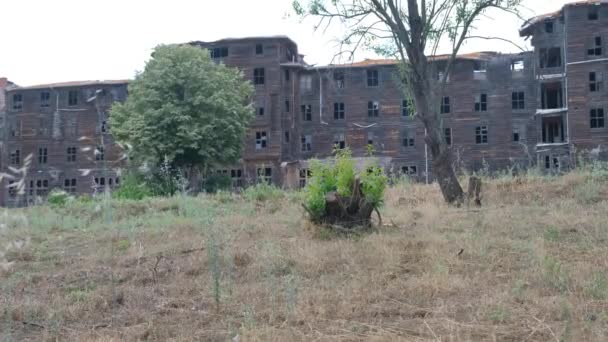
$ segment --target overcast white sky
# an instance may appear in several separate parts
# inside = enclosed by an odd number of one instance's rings
[[[1,0],[3,36],[0,40],[0,77],[4,76],[20,85],[26,85],[77,80],[114,79],[132,78],[137,70],[142,70],[153,48],[160,43],[176,43],[194,40],[210,41],[228,37],[241,37],[263,35],[287,35],[297,42],[301,53],[307,55],[306,59],[308,63],[328,64],[337,50],[335,41],[340,31],[337,27],[324,33],[313,31],[313,21],[302,22],[291,13],[291,0],[146,0]],[[490,13],[480,22],[478,30],[480,34],[504,37],[525,44],[517,32],[521,22],[514,17],[503,13]],[[524,0],[526,17],[557,10],[569,0]],[[487,50],[508,52],[518,50],[506,42],[481,40],[469,42],[461,52]],[[374,56],[362,52],[355,57],[361,59]]]

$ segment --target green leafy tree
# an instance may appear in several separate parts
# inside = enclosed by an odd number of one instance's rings
[[[310,16],[320,19],[315,27],[325,29],[334,23],[338,23],[344,26],[346,34],[341,40],[341,50],[338,55],[346,54],[349,60],[359,47],[366,47],[386,56],[399,59],[400,78],[405,82],[405,91],[416,109],[416,116],[423,124],[427,132],[425,140],[433,159],[433,172],[436,177],[445,200],[450,203],[457,203],[463,200],[464,194],[452,166],[451,152],[445,140],[440,105],[446,83],[457,55],[465,41],[472,38],[493,39],[501,39],[496,37],[474,36],[472,32],[476,22],[492,9],[513,13],[517,12],[522,0],[293,0],[293,7],[296,13],[302,16]],[[428,57],[436,54],[440,46],[449,46],[449,53],[441,59]],[[434,75],[444,75],[438,79]]]
[[[233,163],[240,157],[243,139],[248,125],[255,115],[251,102],[253,86],[244,80],[242,73],[236,69],[217,64],[211,59],[208,51],[200,48],[187,45],[161,45],[155,49],[143,72],[137,75],[129,86],[129,96],[126,102],[117,104],[112,107],[110,118],[111,132],[116,139],[128,146],[131,160],[150,163],[155,166],[161,166],[167,159],[172,168],[189,168],[194,167],[205,169],[210,166]]]

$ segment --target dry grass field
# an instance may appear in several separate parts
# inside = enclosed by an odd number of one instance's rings
[[[437,187],[402,183],[388,190],[382,214],[385,225],[369,232],[344,237],[306,223],[298,193],[271,192],[263,199],[226,194],[131,201],[98,200],[89,202],[77,201],[59,209],[46,206],[0,212],[0,341],[133,341],[137,340],[216,341],[608,341],[608,189],[605,176],[588,171],[569,174],[558,178],[526,177],[485,180],[483,208],[453,208],[443,204]]]

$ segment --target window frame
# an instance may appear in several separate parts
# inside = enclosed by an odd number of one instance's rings
[[[380,115],[380,103],[379,101],[375,101],[371,100],[373,101],[368,101],[368,117],[379,117]]]
[[[599,129],[604,129],[605,127],[605,121],[606,117],[605,116],[604,109],[602,108],[591,108],[589,112],[590,116],[590,129],[594,130]]]
[[[366,84],[368,88],[375,88],[379,87],[379,70],[375,68],[373,69],[366,69]]]
[[[486,124],[479,124],[481,125],[475,127],[475,141],[476,145],[484,145],[489,144],[489,132],[488,125]]]
[[[343,102],[334,102],[334,120],[344,120],[345,118],[345,103]]]
[[[256,134],[255,139],[255,149],[258,150],[263,150],[267,148],[268,146],[268,135],[266,131],[256,131],[255,134]]]
[[[265,68],[261,67],[259,67],[253,69],[253,80],[254,86],[261,86],[265,85]]]

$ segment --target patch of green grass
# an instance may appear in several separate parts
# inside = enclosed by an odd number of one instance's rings
[[[599,300],[604,300],[608,299],[608,276],[602,272],[598,272],[594,274],[585,287],[585,293],[594,299]]]
[[[559,240],[560,235],[560,231],[556,228],[554,227],[550,227],[545,230],[543,235],[545,240],[554,242]]]

